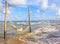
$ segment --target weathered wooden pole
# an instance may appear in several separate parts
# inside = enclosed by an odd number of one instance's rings
[[[8,5],[7,0],[6,0],[5,7],[5,11],[4,22],[4,39],[6,39],[6,18],[8,14]]]
[[[29,31],[32,32],[31,26],[30,15],[30,8],[28,6],[28,19],[29,27]]]

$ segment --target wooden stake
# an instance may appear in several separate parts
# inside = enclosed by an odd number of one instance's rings
[[[6,0],[6,3],[5,11],[4,22],[4,40],[6,37],[6,18],[8,14],[8,4]]]
[[[31,26],[30,17],[30,8],[28,6],[28,16],[29,28],[30,32],[32,32]]]

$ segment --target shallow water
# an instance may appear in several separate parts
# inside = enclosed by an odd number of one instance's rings
[[[39,23],[39,22],[34,22],[30,24],[32,25],[32,36],[30,38],[28,38],[29,37],[27,33],[27,37],[24,36],[22,36],[22,41],[20,37],[20,35],[17,35],[18,33],[17,30],[14,29],[11,26],[10,22],[7,22],[7,35],[6,35],[7,37],[6,38],[8,39],[6,41],[3,39],[3,34],[4,34],[4,25],[3,22],[0,22],[0,44],[4,44],[4,42],[8,42],[6,44],[19,44],[21,41],[24,42],[23,44],[25,44],[25,41],[27,44],[60,44],[60,32],[59,32],[59,29],[60,29],[59,27],[60,27],[60,23],[54,22],[54,23],[50,23],[49,22],[47,23],[45,22],[43,23],[41,22]],[[14,22],[14,25],[16,25],[17,26],[17,28],[21,28],[23,25],[22,24],[25,24],[26,22],[23,22],[23,23],[20,22]],[[46,32],[46,33],[41,34],[41,33],[38,32],[44,31],[42,29],[47,29],[47,30],[51,28],[52,29],[53,28],[56,30],[52,31],[51,30]],[[29,31],[29,28],[26,28],[26,31]],[[52,34],[55,35],[55,37],[54,36],[50,36]],[[30,40],[31,38],[32,37],[33,40]],[[36,33],[38,33],[36,34]],[[16,38],[16,37],[18,37]],[[28,27],[28,26],[27,26]],[[31,34],[31,33],[30,34]],[[19,37],[18,36],[19,36]],[[33,37],[32,36],[33,36]],[[2,38],[1,37],[2,37]],[[25,38],[24,38],[25,37]],[[15,43],[16,42],[16,43]]]

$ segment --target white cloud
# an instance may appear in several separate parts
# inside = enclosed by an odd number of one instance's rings
[[[9,7],[8,10],[9,8],[8,12],[9,14],[13,14],[11,13],[14,12],[14,7]]]
[[[60,16],[60,8],[58,8],[57,13],[58,16]]]
[[[26,4],[26,0],[8,0],[8,3],[14,5],[25,5]]]
[[[40,13],[40,10],[39,9],[35,12]]]
[[[60,19],[60,8],[58,8],[56,14],[57,19]]]
[[[0,0],[0,12],[3,12],[4,8],[4,3],[3,5],[2,0]]]
[[[8,0],[8,3],[14,5],[19,5],[17,6],[22,5],[20,6],[25,5],[40,5],[41,0]]]
[[[42,10],[46,10],[48,7],[48,0],[42,0],[42,8],[41,6]]]
[[[4,7],[4,3],[3,5],[2,0],[0,0],[0,21],[3,21],[4,20],[4,16],[3,12],[5,8]]]
[[[55,3],[52,3],[50,7],[51,9],[55,9],[56,11],[57,7]]]
[[[60,8],[56,5],[56,3],[52,3],[51,6],[49,8],[57,12],[56,13],[55,16],[51,18],[54,18],[55,17],[56,19],[59,19],[60,18]],[[56,16],[56,17],[55,16]]]
[[[27,5],[39,6],[40,6],[41,0],[33,0],[26,2],[29,4]]]

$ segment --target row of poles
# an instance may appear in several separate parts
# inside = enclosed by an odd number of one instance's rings
[[[5,11],[4,22],[4,39],[6,39],[6,32],[7,30],[6,31],[7,27],[7,23],[6,22],[8,21],[6,21],[8,14],[8,4],[7,0],[6,0],[5,5]],[[30,33],[31,33],[32,30],[31,29],[30,17],[30,8],[28,6],[28,20]]]

